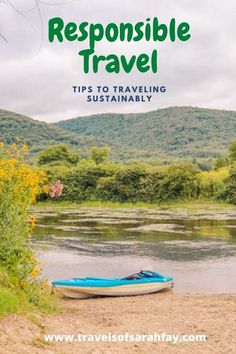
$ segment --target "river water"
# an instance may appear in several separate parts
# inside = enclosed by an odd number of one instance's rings
[[[179,292],[198,292],[213,293],[236,292],[236,211],[219,212],[209,211],[195,215],[190,215],[186,210],[152,209],[118,209],[80,208],[78,209],[62,209],[56,211],[51,209],[46,212],[42,210],[37,210],[38,225],[35,230],[33,240],[37,249],[38,257],[42,264],[43,273],[49,280],[76,277],[92,276],[123,277],[143,269],[156,271],[167,276],[173,276],[175,284],[174,291]]]

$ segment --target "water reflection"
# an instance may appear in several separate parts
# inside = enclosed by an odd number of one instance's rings
[[[144,266],[148,265],[165,274],[173,275],[178,279],[177,290],[186,291],[215,291],[219,292],[236,290],[236,284],[234,280],[234,271],[236,264],[236,216],[232,214],[220,215],[217,221],[215,214],[208,215],[204,218],[203,214],[191,218],[188,214],[180,214],[167,211],[141,210],[122,211],[88,209],[86,210],[65,210],[60,213],[39,213],[39,220],[34,236],[34,241],[39,247],[40,258],[44,263],[44,272],[51,279],[56,277],[63,278],[70,276],[81,276],[90,274],[120,276],[138,270]]]

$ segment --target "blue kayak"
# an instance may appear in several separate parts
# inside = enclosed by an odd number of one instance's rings
[[[164,276],[158,273],[150,271],[141,271],[121,279],[117,278],[98,278],[94,277],[78,278],[74,278],[66,280],[56,280],[52,282],[52,285],[60,291],[64,295],[73,298],[84,298],[96,296],[121,296],[138,295],[152,293],[173,287],[173,278]]]

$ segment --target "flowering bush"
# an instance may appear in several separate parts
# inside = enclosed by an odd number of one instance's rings
[[[222,167],[217,170],[209,171],[203,171],[199,174],[200,196],[206,198],[225,199],[223,198],[222,197],[222,191],[224,191],[225,184],[227,180],[229,173],[229,168],[227,167]]]
[[[1,143],[0,150],[0,241],[1,245],[0,250],[0,274],[6,271],[9,276],[11,286],[17,290],[21,290],[26,293],[29,293],[29,289],[33,288],[37,292],[36,287],[41,286],[39,281],[36,278],[40,271],[39,266],[31,249],[30,239],[35,223],[35,217],[29,214],[28,207],[35,202],[37,196],[43,188],[44,178],[44,174],[38,170],[31,167],[25,162],[25,155],[28,150],[27,146],[23,144],[19,145],[13,145],[9,148],[5,148]]]

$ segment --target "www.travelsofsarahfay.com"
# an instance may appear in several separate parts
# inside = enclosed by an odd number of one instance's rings
[[[106,85],[98,85],[94,86],[90,85],[89,86],[81,85],[72,85],[72,92],[75,94],[79,94],[84,97],[86,102],[92,102],[105,103],[109,102],[116,103],[130,103],[134,102],[145,103],[151,102],[154,95],[161,94],[165,94],[167,90],[166,85],[147,86],[131,85],[127,86],[119,85],[114,85],[110,86]]]
[[[107,332],[109,333],[91,334],[84,334],[80,333],[76,334],[44,334],[44,342],[66,342],[70,343],[79,342],[167,342],[175,344],[186,342],[192,343],[197,342],[206,342],[208,337],[204,334],[173,334],[162,332],[164,333],[157,333],[155,332],[147,334],[136,334],[127,332],[123,333],[115,333]]]

